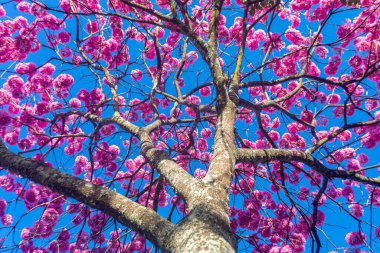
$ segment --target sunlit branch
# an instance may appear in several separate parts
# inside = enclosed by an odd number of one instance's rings
[[[295,161],[301,162],[307,165],[312,169],[326,177],[330,180],[336,178],[353,180],[354,181],[376,186],[380,186],[380,178],[372,178],[365,176],[359,174],[353,171],[340,170],[336,170],[330,169],[323,165],[320,161],[309,154],[310,153],[294,150],[272,149],[254,149],[240,148],[242,149],[237,149],[236,153],[237,161],[240,162],[267,163],[267,162],[276,161],[288,162]]]
[[[144,235],[158,245],[163,246],[165,235],[172,230],[174,225],[169,222],[158,215],[154,211],[147,208],[143,207],[127,198],[105,187],[99,186],[62,172],[45,164],[45,163],[26,158],[16,155],[5,147],[2,141],[0,141],[0,166],[4,167],[17,174],[34,182],[47,187],[56,192],[75,199],[93,208],[100,210],[109,215],[124,225],[128,226]]]

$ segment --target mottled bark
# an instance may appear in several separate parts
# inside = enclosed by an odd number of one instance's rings
[[[227,96],[227,101],[218,102],[219,114],[217,118],[216,130],[215,132],[213,150],[213,155],[208,172],[202,182],[207,186],[207,194],[205,195],[212,197],[213,200],[218,201],[220,206],[224,208],[224,212],[228,217],[228,208],[230,189],[231,181],[234,174],[235,168],[236,156],[235,158],[236,146],[234,140],[235,137],[234,132],[234,123],[236,115],[237,107],[233,100],[230,99],[231,95],[226,92]],[[227,87],[226,83],[224,87]]]
[[[224,201],[215,198],[216,194],[215,190],[211,187],[207,187],[199,182],[198,187],[198,194],[194,194],[190,200],[193,206],[189,215],[183,220],[179,224],[175,225],[164,219],[152,210],[142,206],[119,194],[107,188],[93,184],[67,174],[62,172],[43,163],[17,155],[8,150],[0,140],[0,166],[5,168],[10,171],[41,185],[45,186],[56,192],[75,199],[112,217],[122,224],[131,228],[144,236],[165,252],[176,252],[180,253],[185,252],[235,252],[237,247],[236,240],[234,234],[230,232],[228,214],[226,210]],[[158,159],[164,165],[170,165],[166,169],[170,169],[172,161],[167,164],[166,159]],[[152,159],[154,155],[162,156],[153,152]]]
[[[10,170],[11,171],[38,184],[45,186],[56,192],[77,200],[91,207],[99,210],[112,217],[120,223],[133,229],[143,235],[159,247],[163,247],[166,235],[174,229],[174,225],[170,222],[164,219],[152,210],[144,207],[117,193],[107,188],[93,184],[67,174],[46,165],[46,164],[16,155],[7,149],[0,140],[0,166]]]
[[[172,160],[166,152],[155,148],[148,133],[142,129],[139,134],[139,137],[141,141],[141,151],[142,153],[159,173],[164,177],[169,184],[173,187],[177,194],[178,194],[185,199],[187,203],[191,205],[192,203],[191,199],[194,194],[198,189],[198,184],[196,179],[189,174],[174,161]]]
[[[168,237],[165,242],[166,246],[164,250],[168,252],[189,253],[209,252],[212,253],[225,253],[236,252],[237,246],[235,235],[229,231],[229,225],[220,214],[218,211],[218,207],[208,204],[200,204],[194,208],[186,218],[180,222]]]
[[[243,162],[265,163],[277,160],[284,162],[289,162],[296,161],[301,162],[307,165],[312,169],[316,171],[324,176],[329,179],[337,178],[353,180],[357,182],[360,182],[376,186],[380,186],[380,177],[374,178],[368,177],[360,174],[359,171],[348,171],[344,170],[330,169],[325,166],[317,159],[312,156],[309,152],[305,152],[294,150],[270,149],[251,149],[243,148],[237,150],[236,153],[237,161]]]

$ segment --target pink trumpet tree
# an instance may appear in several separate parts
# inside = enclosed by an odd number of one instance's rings
[[[257,253],[314,252],[379,252],[380,224],[378,217],[380,209],[379,145],[380,139],[380,0],[372,0],[63,0],[59,1],[31,0],[9,0],[0,4],[0,220],[0,252],[55,253],[152,252],[156,249],[165,252],[229,252],[244,251]]]

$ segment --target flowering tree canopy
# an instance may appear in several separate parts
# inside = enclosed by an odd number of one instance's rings
[[[154,248],[167,252],[230,252],[243,251],[259,253],[310,252],[380,252],[380,179],[379,175],[380,109],[380,0],[374,0],[120,0],[65,0],[57,1],[13,0],[0,4],[0,219],[0,251],[37,253],[52,252],[152,252]]]

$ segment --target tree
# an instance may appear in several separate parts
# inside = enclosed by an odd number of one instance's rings
[[[73,0],[20,2],[5,1],[0,8],[0,60],[2,67],[0,97],[0,174],[0,215],[2,223],[0,249],[4,251],[43,252],[147,252],[156,247],[166,252],[233,252],[238,250],[257,252],[315,252],[344,249],[348,252],[375,252],[379,250],[380,224],[375,218],[380,206],[380,182],[377,151],[380,140],[379,88],[380,84],[380,0],[302,0],[185,1]],[[348,222],[342,233],[331,225],[342,226],[340,216]]]

